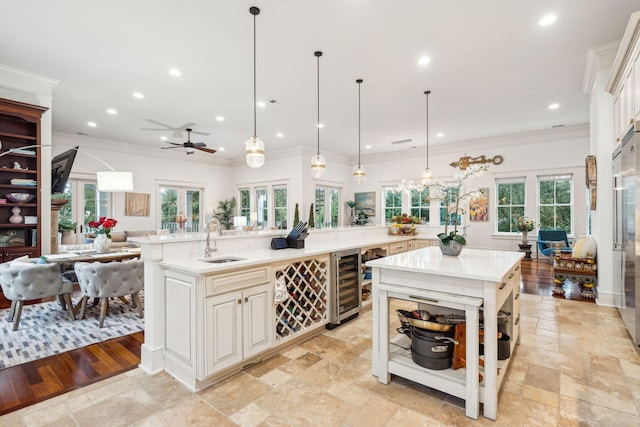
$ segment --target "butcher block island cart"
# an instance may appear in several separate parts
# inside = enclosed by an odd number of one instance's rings
[[[479,403],[484,402],[484,417],[496,420],[498,392],[504,378],[510,359],[498,360],[498,312],[510,313],[506,325],[501,325],[501,332],[510,337],[509,354],[513,354],[514,347],[519,342],[520,262],[524,254],[519,252],[465,249],[456,257],[442,255],[439,247],[429,247],[366,262],[372,269],[373,319],[372,374],[386,385],[391,379],[391,373],[466,400],[466,415],[472,418],[478,418]],[[413,302],[416,308],[433,313],[455,312],[465,316],[466,338],[466,368],[433,370],[414,363],[411,354],[393,343],[407,348],[407,337],[402,333],[392,337],[389,330],[390,316],[396,316],[390,310],[390,299],[396,299]],[[481,311],[483,315],[484,341],[484,356],[479,355],[479,331]]]

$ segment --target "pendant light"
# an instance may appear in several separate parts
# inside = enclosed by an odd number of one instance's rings
[[[358,164],[354,167],[353,172],[353,183],[361,183],[365,182],[366,178],[366,173],[364,168],[361,163],[361,125],[360,121],[361,113],[360,90],[361,84],[364,81],[361,79],[357,79],[356,82],[358,85]]]
[[[421,181],[424,186],[426,186],[430,183],[433,178],[431,169],[429,167],[429,110],[428,105],[429,105],[428,101],[429,95],[432,92],[428,90],[423,93],[426,95],[426,145],[427,149],[426,154],[426,168]]]
[[[246,147],[246,161],[249,167],[254,168],[259,168],[263,166],[265,161],[265,150],[263,141],[257,136],[256,127],[256,102],[257,104],[256,95],[256,15],[260,14],[260,9],[257,7],[250,7],[249,11],[253,17],[254,22],[253,41],[253,69],[253,93],[254,127],[253,136],[245,143]]]
[[[313,178],[322,178],[326,173],[326,161],[323,155],[320,154],[320,77],[319,64],[320,58],[323,54],[320,50],[313,53],[317,58],[317,127],[317,153],[312,157],[311,162],[311,169]]]

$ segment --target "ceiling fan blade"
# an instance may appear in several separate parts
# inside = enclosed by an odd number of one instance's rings
[[[165,132],[170,129],[153,128],[139,128],[140,130],[151,131],[163,131]]]
[[[214,149],[205,148],[205,147],[194,146],[194,148],[199,150],[202,151],[213,154],[216,153],[216,150]]]
[[[177,143],[166,141],[165,142],[165,143],[170,144],[176,146],[181,146],[182,148],[183,144],[181,143]]]
[[[170,130],[174,129],[174,127],[151,119],[145,119],[145,121],[155,124],[162,127],[167,128],[164,130]]]
[[[165,147],[161,147],[161,149],[169,149],[182,148],[182,145],[178,145],[180,146]]]
[[[193,131],[190,133],[194,134],[206,136],[208,136],[211,134],[204,132],[197,131]]]
[[[182,138],[183,136],[183,132],[179,129],[173,129],[173,138]]]
[[[198,143],[193,143],[193,146],[196,147],[206,147],[206,144],[203,142],[196,142]]]

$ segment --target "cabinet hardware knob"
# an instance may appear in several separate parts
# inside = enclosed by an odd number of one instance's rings
[[[520,266],[518,266],[515,268],[515,272],[516,271],[520,270]]]
[[[237,304],[241,304],[242,302],[241,298],[240,300],[239,298],[237,301]]]
[[[519,315],[515,322],[515,325],[518,325],[520,318],[520,317]]]
[[[520,293],[516,294],[517,295],[513,298],[516,300],[519,299]]]
[[[629,124],[633,124],[634,123],[634,119],[632,118],[629,119]]]
[[[512,279],[514,277],[514,273],[512,273],[508,278],[508,280]]]
[[[619,142],[620,141],[620,137],[618,137],[617,139],[616,137],[616,142]]]
[[[249,302],[248,301],[248,297],[245,297],[245,303]]]
[[[507,282],[503,282],[499,288],[501,291],[507,284]]]

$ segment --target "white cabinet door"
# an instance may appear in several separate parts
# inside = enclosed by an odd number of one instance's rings
[[[243,333],[244,343],[243,356],[245,359],[267,349],[271,346],[273,333],[271,326],[273,323],[270,316],[270,310],[272,310],[272,302],[270,296],[268,285],[262,285],[243,291]]]
[[[233,292],[205,299],[205,349],[206,370],[205,375],[209,375],[242,361],[271,347],[273,335],[272,330],[273,322],[270,315],[272,308],[272,300],[268,285],[264,284],[241,291]]]
[[[635,120],[640,120],[640,49],[639,49],[633,65],[633,102],[634,114]]]
[[[205,299],[205,323],[204,327],[205,341],[205,353],[206,375],[210,375],[219,370],[240,362],[242,358],[242,292],[239,291]]]

